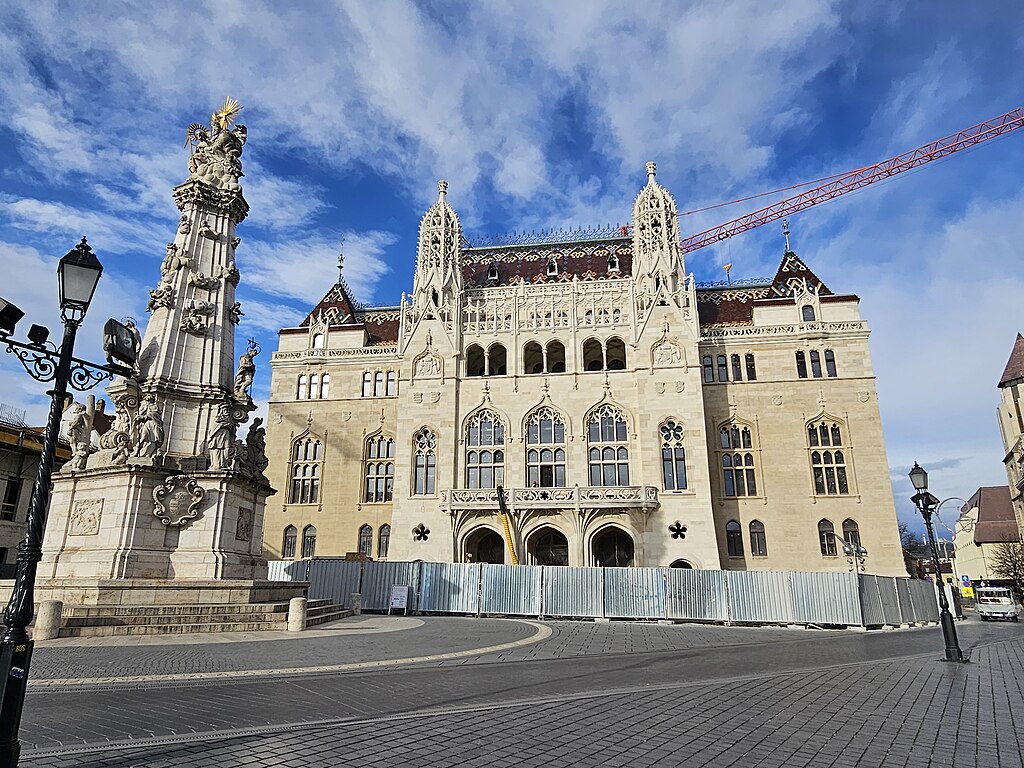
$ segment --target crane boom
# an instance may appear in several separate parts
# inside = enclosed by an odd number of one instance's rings
[[[997,117],[873,165],[851,171],[821,185],[681,240],[681,253],[688,253],[806,209],[879,181],[923,165],[1015,130],[1024,127],[1024,108],[1017,108]]]

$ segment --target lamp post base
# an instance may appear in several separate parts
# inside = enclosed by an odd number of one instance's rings
[[[952,615],[949,611],[944,609],[940,613],[940,620],[945,646],[945,658],[942,660],[948,662],[965,663],[969,662],[969,656],[965,656],[959,645],[954,622]]]
[[[20,743],[18,739],[18,733],[33,645],[31,640],[14,642],[5,642],[0,645],[0,722],[0,768],[16,768],[20,753]]]

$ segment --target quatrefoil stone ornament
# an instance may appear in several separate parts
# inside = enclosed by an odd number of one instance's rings
[[[685,539],[687,530],[686,526],[683,526],[680,521],[676,521],[668,527],[669,530],[673,539]]]
[[[421,523],[413,529],[414,541],[426,541],[430,535],[430,530],[424,526],[425,525]]]

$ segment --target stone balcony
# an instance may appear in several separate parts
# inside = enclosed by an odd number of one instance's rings
[[[504,488],[506,503],[512,511],[535,510],[582,510],[587,509],[612,510],[636,510],[648,513],[659,507],[658,488],[651,486],[575,486],[569,487],[535,488]],[[497,489],[453,489],[441,491],[442,507],[450,512],[466,511],[479,512],[493,511],[497,513],[499,509]]]

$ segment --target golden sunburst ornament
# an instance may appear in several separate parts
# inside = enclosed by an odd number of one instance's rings
[[[227,97],[224,103],[218,110],[213,113],[212,118],[213,127],[223,130],[227,130],[234,121],[239,112],[243,109],[242,105],[235,99],[231,97]]]

